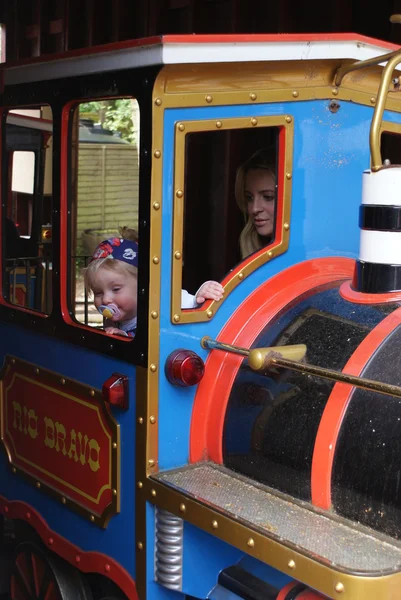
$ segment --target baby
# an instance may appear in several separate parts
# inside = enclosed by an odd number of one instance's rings
[[[115,334],[134,337],[136,332],[137,322],[137,286],[138,264],[138,242],[120,237],[116,237],[103,241],[98,245],[84,274],[86,288],[94,293],[94,303],[96,307],[107,320],[105,331],[110,334]],[[221,300],[225,289],[216,281],[207,281],[199,289],[194,296],[182,289],[182,308],[194,308],[208,299]]]
[[[107,320],[105,331],[110,334],[116,334],[134,337],[136,332],[137,322],[137,282],[138,260],[138,246],[137,242],[122,238],[116,237],[100,243],[95,250],[91,260],[84,274],[86,288],[94,293],[94,303],[96,307]]]

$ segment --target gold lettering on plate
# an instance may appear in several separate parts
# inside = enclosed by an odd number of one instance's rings
[[[96,439],[90,438],[85,434],[77,432],[73,429],[67,430],[63,424],[46,416],[43,419],[43,430],[42,441],[46,447],[72,459],[83,466],[88,465],[93,472],[100,470],[100,446]],[[39,443],[41,429],[38,416],[36,414],[34,409],[30,409],[16,401],[12,401],[13,413],[13,428],[34,440],[39,437]]]

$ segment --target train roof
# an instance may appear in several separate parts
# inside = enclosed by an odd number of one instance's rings
[[[14,125],[20,127],[25,127],[29,129],[41,130],[42,131],[53,132],[53,124],[51,120],[35,117],[14,112],[10,111],[7,115],[7,119],[6,121],[8,125]]]
[[[2,66],[4,77],[4,85],[10,85],[62,78],[99,72],[141,67],[174,64],[184,64],[277,61],[287,60],[292,61],[302,60],[343,59],[365,60],[397,50],[398,45],[353,33],[341,33],[339,34],[260,34],[198,35],[171,35],[133,40],[71,51],[65,53],[48,55],[14,63],[7,63]]]
[[[121,138],[114,132],[103,128],[97,125],[80,122],[79,133],[79,138],[80,142],[85,142],[95,144],[121,144],[131,146],[128,141]],[[50,133],[53,133],[53,122],[50,120],[12,112],[7,113],[7,125],[12,125],[18,127],[23,127],[32,130],[38,130]]]

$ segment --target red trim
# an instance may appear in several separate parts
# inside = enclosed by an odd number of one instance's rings
[[[60,160],[60,213],[63,217],[60,222],[60,298],[61,310],[64,320],[70,325],[78,326],[88,331],[93,331],[93,328],[83,325],[78,325],[73,319],[70,314],[67,300],[68,294],[67,286],[69,269],[68,260],[69,255],[67,251],[68,247],[68,174],[71,157],[70,158],[69,147],[70,142],[69,135],[69,122],[72,111],[80,100],[74,100],[65,105],[63,108],[61,119],[61,137]]]
[[[353,41],[360,43],[382,47],[383,49],[398,50],[399,46],[389,42],[350,32],[348,33],[324,33],[274,34],[220,34],[211,35],[207,34],[183,35],[163,35],[162,40],[163,44],[182,44],[225,43],[240,43],[251,42],[255,43],[266,42],[286,43],[299,42],[336,42]]]
[[[72,109],[79,103],[79,98],[70,102],[63,107],[61,119],[61,137],[60,160],[60,209],[62,217],[60,224],[60,297],[61,311],[65,322],[73,326],[90,332],[94,331],[93,327],[78,323],[71,317],[67,299],[68,295],[67,285],[69,274],[69,267],[68,263],[69,255],[67,251],[68,247],[68,175],[70,159],[69,146],[69,120]],[[132,341],[132,338],[120,336],[119,340],[128,343]],[[110,337],[110,334],[100,330],[96,330],[97,334]]]
[[[9,68],[58,60],[133,48],[161,45],[176,44],[238,43],[254,43],[269,42],[282,43],[305,42],[353,42],[381,47],[385,50],[396,50],[400,47],[389,42],[350,32],[346,33],[310,34],[306,33],[298,34],[254,34],[188,35],[174,35],[156,36],[100,45],[89,48],[82,48],[66,52],[43,55],[38,57],[5,63],[3,68]]]
[[[296,594],[295,600],[323,600],[327,598],[319,593],[309,588],[308,588]],[[300,584],[300,582],[294,581],[286,585],[279,593],[276,600],[286,600],[290,592]]]
[[[298,585],[298,582],[294,581],[288,583],[285,587],[281,589],[278,595],[276,600],[285,600],[289,592],[297,585]]]
[[[67,262],[68,234],[68,175],[70,161],[69,148],[69,121],[71,112],[77,101],[71,101],[63,107],[61,118],[61,137],[60,160],[60,214],[64,216],[60,221],[60,295],[61,311],[65,321],[70,324],[75,324],[69,312],[67,300],[67,288],[68,266]]]
[[[49,528],[45,520],[41,517],[37,511],[27,504],[19,501],[8,501],[4,498],[0,496],[0,513],[8,518],[23,520],[33,527],[40,537],[47,548],[54,552],[82,572],[87,573],[98,573],[112,580],[127,596],[131,600],[139,600],[137,593],[135,582],[126,570],[121,567],[115,560],[99,552],[85,552]]]
[[[259,334],[270,320],[281,310],[300,295],[310,291],[318,286],[351,277],[355,261],[347,258],[335,258],[331,257],[311,260],[292,266],[264,283],[250,295],[234,313],[218,336],[219,341],[244,347],[250,347]],[[207,459],[222,464],[222,439],[225,413],[232,386],[243,359],[242,356],[214,350],[209,353],[205,366],[205,374],[198,387],[194,402],[190,433],[190,461],[195,462]]]
[[[354,290],[351,286],[351,281],[347,281],[342,284],[339,291],[340,295],[345,299],[353,303],[362,304],[377,304],[393,302],[401,300],[401,291],[392,292],[377,294],[373,294],[358,292]]]
[[[329,397],[322,416],[316,437],[312,461],[311,486],[312,504],[326,510],[331,509],[331,485],[333,461],[338,437],[345,414],[353,393],[354,388],[348,384],[336,383]],[[354,375],[359,376],[377,349],[384,340],[395,328],[401,324],[401,307],[395,310],[378,324],[364,339],[350,358],[344,367],[343,372]]]

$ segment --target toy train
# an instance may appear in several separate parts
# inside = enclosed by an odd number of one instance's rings
[[[169,36],[116,44],[3,66],[1,162],[2,264],[0,311],[0,433],[0,506],[3,558],[0,591],[13,600],[38,598],[69,600],[162,600],[180,595],[195,598],[392,600],[400,597],[401,574],[400,477],[401,415],[401,257],[400,146],[401,134],[400,49],[390,44],[352,34],[308,35]],[[80,270],[88,261],[78,224],[109,223],[114,215],[114,229],[125,225],[139,231],[138,326],[134,339],[105,333],[98,321],[91,321]],[[235,195],[241,165],[262,148],[269,154],[274,176],[274,214],[271,234],[258,249],[240,259],[239,240],[244,223]],[[127,163],[105,142],[85,158],[79,142],[83,118],[112,135],[118,132],[136,150]],[[225,291],[222,301],[208,300],[193,310],[181,308],[182,288],[193,293],[207,279],[221,280]],[[25,206],[24,241],[10,257],[12,209],[16,201]],[[30,294],[29,278],[50,283]],[[15,294],[17,268],[26,295]],[[51,244],[43,245],[42,227],[51,232]],[[250,215],[252,200],[249,193],[244,216]],[[104,226],[99,240],[111,234]]]

